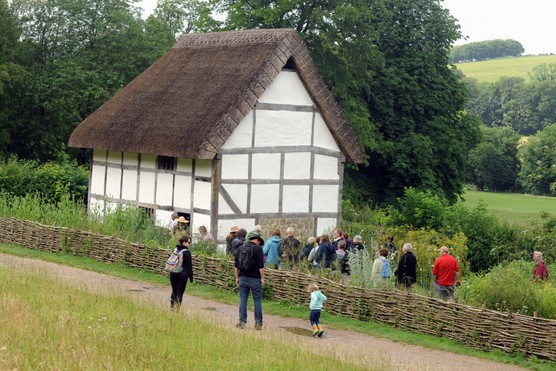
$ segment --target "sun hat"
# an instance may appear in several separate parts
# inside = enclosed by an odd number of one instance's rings
[[[189,221],[184,218],[186,217],[180,216],[177,221],[179,222],[177,223],[189,223]]]
[[[239,228],[236,226],[232,226],[229,233],[235,233],[239,231]]]

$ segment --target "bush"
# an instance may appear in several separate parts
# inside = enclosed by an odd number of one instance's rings
[[[498,265],[485,274],[472,276],[466,284],[466,293],[464,300],[468,305],[483,306],[487,308],[501,311],[531,315],[537,312],[543,317],[556,318],[556,289],[552,278],[545,282],[531,282],[531,274],[533,267],[532,261],[518,260],[510,263]]]

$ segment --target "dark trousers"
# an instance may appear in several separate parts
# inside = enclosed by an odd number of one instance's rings
[[[310,321],[311,325],[318,325],[320,324],[320,320],[321,310],[317,310],[319,309],[315,310],[310,310]]]
[[[170,273],[170,280],[172,288],[171,301],[171,308],[177,307],[178,309],[181,304],[186,287],[187,283],[187,275],[182,273]]]

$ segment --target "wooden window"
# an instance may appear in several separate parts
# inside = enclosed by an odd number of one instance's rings
[[[154,220],[155,216],[155,210],[154,208],[140,207],[144,211],[146,216],[149,218]]]
[[[162,156],[158,156],[157,159],[157,169],[162,170],[166,170],[175,171],[177,167],[177,158],[173,157]]]

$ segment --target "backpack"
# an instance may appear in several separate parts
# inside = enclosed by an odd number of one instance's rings
[[[390,278],[390,269],[389,262],[388,260],[384,260],[380,274],[382,278]]]
[[[166,262],[165,269],[167,272],[174,273],[179,273],[183,271],[183,253],[188,249],[183,249],[178,252],[178,249],[176,248],[169,257]]]
[[[238,266],[237,264],[238,269],[242,271],[249,271],[253,263],[253,248],[250,246],[246,245],[242,245],[237,251],[237,256]]]

